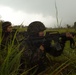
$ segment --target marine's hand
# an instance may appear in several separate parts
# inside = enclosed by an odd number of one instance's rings
[[[67,32],[66,34],[66,38],[67,37],[73,38],[73,35],[71,33]]]
[[[42,44],[39,48],[40,49],[43,51],[44,51],[44,48]]]

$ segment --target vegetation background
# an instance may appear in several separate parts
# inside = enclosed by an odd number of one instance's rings
[[[70,46],[69,41],[67,41],[65,47],[65,48],[62,55],[58,57],[54,57],[48,54],[47,55],[47,56],[49,60],[49,65],[47,69],[43,72],[38,75],[46,75],[44,74],[51,75],[76,75],[76,47],[75,49],[71,49]],[[2,51],[0,47],[0,75],[18,75],[19,73],[19,69],[20,71],[19,67],[21,64],[20,65],[20,60],[21,54],[23,50],[19,51],[19,47],[20,43],[18,46],[14,47],[14,44],[12,40],[12,44],[10,44],[7,51],[7,55],[5,57],[4,55],[6,51],[4,50]],[[61,27],[55,28],[47,28],[46,32],[47,31],[59,31],[60,33],[65,32],[76,32],[76,21],[73,26],[74,27],[70,27],[70,25],[66,25],[68,26],[65,28]],[[17,29],[19,29],[17,30],[22,32],[23,31],[27,31],[27,27],[25,27],[21,25],[19,26],[15,26],[12,28]],[[25,69],[24,72],[19,75],[26,75],[28,71],[32,69],[32,68],[28,70]],[[0,22],[0,45],[1,43],[1,39],[2,41],[1,34],[1,26],[2,22]],[[76,41],[76,37],[74,37],[75,42]],[[30,74],[33,75],[35,74]],[[16,37],[15,35],[14,37]]]

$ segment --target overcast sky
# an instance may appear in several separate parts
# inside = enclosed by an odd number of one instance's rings
[[[76,20],[76,0],[4,0],[0,0],[0,19],[7,21],[11,21],[14,25],[23,23],[25,25],[29,25],[30,22],[31,24],[31,22],[36,20],[40,21],[44,23],[46,27],[55,27],[57,24],[56,14],[55,1],[56,1],[56,3],[58,11],[58,15],[59,23],[61,22],[61,25],[64,26],[67,24],[72,25],[73,25]]]

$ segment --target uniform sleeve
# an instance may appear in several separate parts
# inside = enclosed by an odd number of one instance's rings
[[[25,48],[24,54],[23,52],[25,60],[31,65],[32,65],[32,66],[37,64],[41,61],[44,60],[45,56],[45,52],[41,50],[38,48],[32,48],[34,49],[30,48],[32,49],[28,48],[26,50]]]
[[[33,62],[41,62],[39,61],[44,60],[45,56],[45,52],[38,48],[37,48],[35,52],[33,52],[33,54],[32,58]]]

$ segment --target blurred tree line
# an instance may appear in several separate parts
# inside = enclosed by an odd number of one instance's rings
[[[72,25],[67,24],[67,28],[76,28],[76,22],[74,22],[74,25],[70,26]]]
[[[76,31],[76,23],[75,21],[73,25],[71,25],[67,24],[66,28],[74,28]],[[13,28],[26,28],[29,27],[25,25],[25,26],[21,24],[22,25],[14,25]],[[0,31],[1,29],[1,24],[5,21],[1,20],[0,20]],[[61,28],[63,28],[62,26]]]

